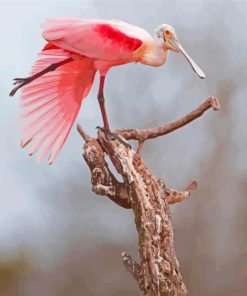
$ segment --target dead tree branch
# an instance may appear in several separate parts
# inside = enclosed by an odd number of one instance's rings
[[[149,139],[153,139],[167,134],[172,132],[179,128],[180,128],[186,125],[204,114],[204,112],[211,108],[216,111],[220,109],[220,105],[218,99],[215,97],[209,97],[206,101],[194,110],[185,116],[179,119],[172,123],[157,127],[146,129],[117,129],[116,132],[123,136],[126,140],[130,140],[130,139],[139,141],[139,143],[143,144],[143,142]]]
[[[182,296],[188,294],[180,272],[179,265],[175,252],[173,240],[173,231],[168,203],[169,204],[180,202],[188,197],[197,187],[197,183],[194,181],[189,184],[184,191],[180,192],[174,189],[170,189],[165,186],[164,182],[155,176],[145,165],[138,152],[136,152],[117,137],[114,139],[108,139],[103,131],[99,128],[97,140],[92,138],[78,125],[78,130],[85,141],[83,156],[90,169],[92,178],[92,190],[97,194],[106,196],[120,206],[128,209],[132,208],[135,216],[135,222],[138,233],[139,239],[138,247],[140,259],[140,264],[136,263],[129,255],[123,253],[123,264],[136,280],[142,293],[146,296]],[[185,125],[202,115],[205,111],[211,108],[218,110],[220,106],[218,101],[215,97],[210,97],[200,106],[186,116],[170,124],[154,128],[141,130],[139,129],[121,129],[117,130],[118,134],[126,139],[133,139],[139,141],[139,151],[143,145],[145,140],[164,135]],[[105,158],[105,153],[109,156],[118,173],[123,177],[123,183],[119,182],[110,170]]]
[[[110,170],[106,161],[104,157],[104,152],[102,148],[97,140],[92,138],[77,124],[77,128],[81,136],[82,136],[86,143],[84,146],[84,151],[83,156],[89,167],[91,172],[91,176],[92,190],[97,194],[106,196],[120,206],[127,209],[131,208],[131,202],[125,185],[117,180]]]
[[[168,204],[172,204],[183,201],[184,199],[188,198],[193,191],[197,189],[197,185],[198,186],[196,181],[193,181],[188,185],[184,191],[178,191],[174,189],[168,188],[165,189],[166,197],[166,201],[167,199]]]
[[[141,290],[143,290],[143,275],[141,266],[132,259],[132,257],[124,252],[121,254],[123,259],[122,258],[123,264],[128,272],[130,272],[133,277],[134,277],[138,284]]]

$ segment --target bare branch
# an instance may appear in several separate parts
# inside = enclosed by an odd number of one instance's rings
[[[128,272],[132,273],[131,274],[135,279],[138,282],[139,286],[142,286],[143,276],[140,264],[136,263],[132,258],[132,257],[124,252],[120,255],[122,255],[122,260],[123,264]],[[140,287],[141,289],[142,291],[142,287]]]
[[[84,131],[80,125],[81,124],[77,124],[77,129],[80,134],[86,143],[87,143],[93,140],[93,138],[92,138]]]
[[[87,142],[84,146],[84,152],[83,156],[89,167],[91,172],[92,177],[91,179],[92,185],[92,189],[96,194],[101,195],[105,195],[118,205],[124,208],[128,209],[132,208],[132,204],[127,191],[125,185],[117,180],[110,170],[106,161],[104,157],[104,152],[101,147],[97,140],[92,138],[86,134],[79,125],[79,132],[85,140]]]
[[[192,181],[185,189],[184,191],[188,191],[190,194],[198,188],[198,183],[196,181]]]
[[[218,99],[215,97],[209,97],[206,101],[194,110],[185,116],[172,123],[161,126],[148,129],[117,129],[116,132],[123,136],[126,140],[130,140],[131,139],[143,142],[146,140],[156,138],[167,134],[173,132],[173,131],[186,125],[201,116],[206,111],[211,108],[215,111],[219,110],[220,109],[220,105]]]
[[[184,191],[178,191],[174,189],[165,188],[165,197],[167,201],[169,204],[173,204],[179,202],[180,202],[189,197],[192,192],[197,189],[197,185],[198,186],[196,181],[193,181],[188,185]]]
[[[142,141],[140,140],[138,144],[137,153],[140,154],[142,149],[144,145],[144,141]]]

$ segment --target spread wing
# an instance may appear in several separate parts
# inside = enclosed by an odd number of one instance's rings
[[[113,61],[121,59],[127,59],[131,57],[133,52],[142,46],[144,40],[152,38],[146,31],[138,27],[119,21],[93,20],[71,19],[50,19],[43,25],[44,29],[43,36],[46,40],[59,47],[94,59]]]
[[[64,65],[53,71],[46,74],[22,88],[22,93],[20,103],[21,113],[20,118],[23,137],[21,147],[24,147],[30,143],[29,156],[38,151],[38,155],[37,159],[41,161],[50,153],[49,164],[52,163],[62,148],[67,138],[81,106],[82,99],[86,97],[92,85],[96,69],[93,68],[92,61],[85,59],[74,61]],[[31,75],[35,74],[53,63],[61,61],[69,57],[63,49],[51,49],[49,50],[44,50],[39,54],[39,58],[32,69]]]

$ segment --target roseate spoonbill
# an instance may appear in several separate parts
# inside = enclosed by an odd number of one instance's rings
[[[111,20],[64,18],[46,20],[44,27],[43,36],[47,43],[39,54],[39,58],[33,66],[30,77],[24,78],[18,78],[14,79],[16,87],[11,91],[10,96],[14,95],[19,88],[23,87],[20,101],[21,113],[21,128],[24,134],[21,144],[22,148],[32,141],[29,156],[39,150],[38,160],[42,160],[49,153],[49,165],[53,162],[66,140],[78,113],[83,99],[87,96],[94,80],[95,74],[99,70],[100,80],[98,98],[105,130],[110,135],[110,130],[104,102],[104,86],[106,74],[111,67],[133,62],[156,67],[165,64],[169,50],[182,53],[200,78],[206,77],[203,72],[184,50],[173,28],[165,24],[160,25],[155,31],[154,37],[141,28],[118,20]]]

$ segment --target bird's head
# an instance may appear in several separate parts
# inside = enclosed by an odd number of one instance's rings
[[[190,64],[193,70],[197,73],[200,78],[205,78],[205,74],[204,73],[200,68],[191,58],[184,49],[181,44],[178,38],[174,29],[174,28],[169,25],[165,24],[161,24],[155,31],[156,38],[158,39],[159,44],[161,44],[165,50],[171,50],[175,52],[179,52],[183,54]]]

